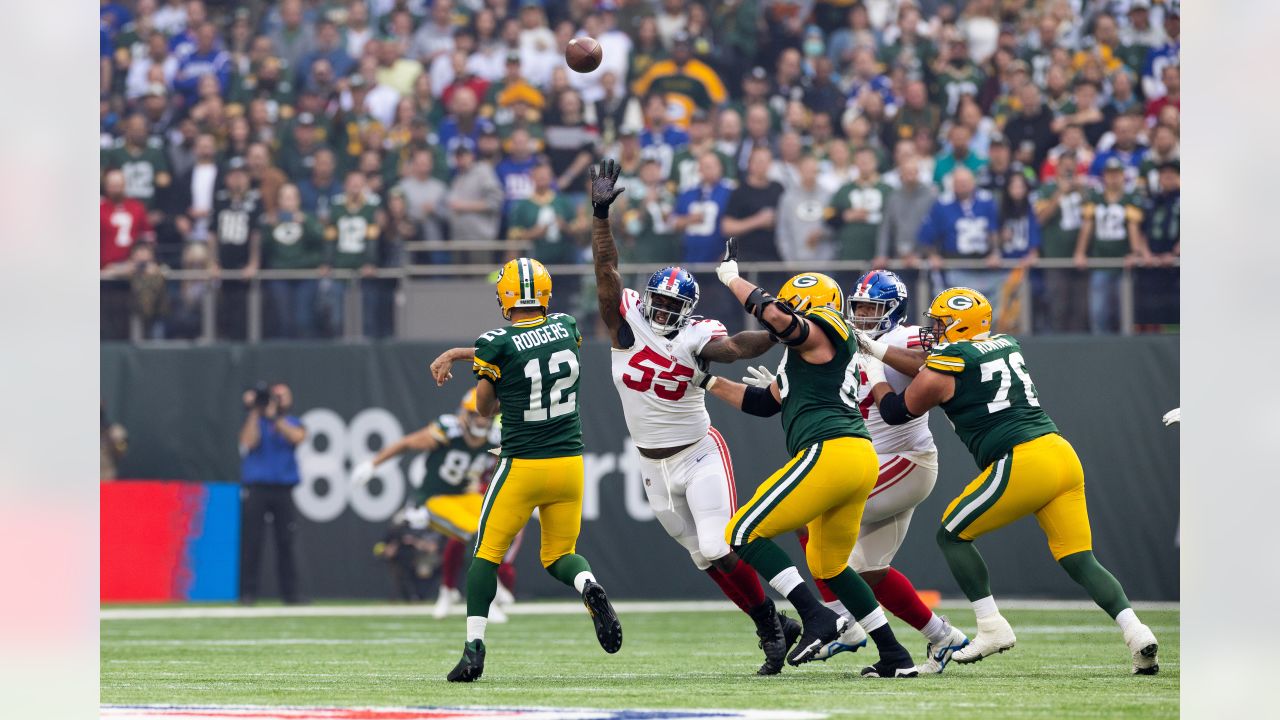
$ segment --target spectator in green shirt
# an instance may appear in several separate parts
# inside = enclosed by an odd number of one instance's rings
[[[292,183],[280,187],[277,210],[264,214],[261,221],[261,231],[264,267],[271,270],[309,270],[317,268],[323,259],[324,247],[324,228],[317,219],[302,211],[300,192]],[[268,280],[264,283],[268,301],[268,316],[267,336],[281,338],[306,338],[315,336],[316,330],[317,280],[309,278]]]
[[[344,325],[344,297],[348,281],[329,277],[331,269],[358,270],[364,279],[375,277],[380,233],[380,202],[377,196],[367,191],[366,175],[358,171],[351,171],[344,177],[344,194],[331,202],[330,223],[325,234],[325,251],[321,271],[322,278],[320,290],[323,322],[332,336],[341,335]],[[362,308],[364,312],[364,325],[368,330],[374,305],[372,284],[362,283]]]
[[[519,200],[512,207],[508,221],[510,239],[533,242],[531,255],[545,264],[561,264],[576,262],[576,248],[571,235],[582,230],[572,205],[567,199],[554,189],[551,164],[544,158],[540,158],[529,174],[534,187],[530,197]]]
[[[874,267],[884,267],[888,259],[876,256],[879,229],[884,217],[884,207],[893,190],[878,176],[876,155],[870,147],[862,147],[855,153],[855,165],[859,174],[856,181],[843,186],[833,195],[826,212],[827,224],[835,230],[836,258],[842,260],[871,260]]]

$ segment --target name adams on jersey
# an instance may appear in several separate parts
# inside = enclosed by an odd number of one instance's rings
[[[502,457],[533,459],[566,457],[583,454],[583,447],[578,406],[580,333],[572,316],[553,312],[545,317],[517,322],[481,335],[476,341],[473,371],[476,377],[493,382],[501,407],[502,429]]]
[[[414,490],[413,499],[415,505],[420,505],[430,497],[460,494],[470,491],[472,480],[481,476],[497,461],[488,451],[501,445],[501,427],[499,423],[494,423],[483,443],[474,447],[466,442],[467,431],[455,415],[446,414],[439,417],[428,426],[428,431],[441,445],[425,456],[425,474],[422,486]]]
[[[856,394],[860,372],[857,366],[857,343],[840,313],[824,306],[805,312],[805,317],[832,341],[836,353],[831,361],[820,365],[807,363],[787,348],[784,352],[777,374],[782,408],[782,419],[788,453],[793,456],[806,447],[822,441],[839,437],[855,437],[871,439],[858,406]],[[831,387],[839,387],[838,393],[831,393]]]
[[[964,341],[936,346],[927,356],[925,367],[955,377],[955,392],[952,398],[941,405],[959,437],[969,450],[980,468],[985,468],[1008,453],[1014,446],[1051,433],[1058,433],[1058,428],[1041,407],[1037,392],[1025,365],[1018,341],[1010,335],[995,335],[984,341]]]

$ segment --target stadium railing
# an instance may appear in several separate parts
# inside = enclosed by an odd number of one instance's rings
[[[409,263],[397,268],[378,268],[371,277],[396,281],[396,294],[402,293],[408,284],[442,278],[490,282],[499,265],[495,262]],[[235,270],[222,271],[223,278],[248,283],[247,340],[255,343],[263,338],[263,282],[273,280],[320,279],[315,270],[259,270],[254,277],[243,281]],[[740,262],[741,275],[754,281],[761,273],[790,274],[811,271],[844,276],[863,273],[869,268],[864,260],[834,260],[815,265],[801,262]],[[1134,335],[1135,267],[1122,258],[1089,258],[1088,270],[1120,270],[1119,335]],[[526,250],[528,242],[501,241],[444,241],[404,243],[405,254],[444,253],[482,254]],[[358,270],[331,270],[329,278],[347,281],[342,339],[357,340],[363,338],[360,282],[364,279]],[[913,298],[932,298],[931,289],[947,286],[923,260],[915,268],[891,261],[886,268],[915,278],[910,289]],[[1019,315],[1016,325],[1022,333],[1031,327],[1033,307],[1031,282],[1010,283],[1011,294],[1003,300],[1015,300]],[[1004,260],[997,266],[990,266],[986,260],[944,259],[941,272],[952,270],[1013,270],[1022,266],[1019,260]],[[217,293],[206,293],[203,298],[202,331],[195,343],[213,342],[217,325]],[[588,262],[576,264],[549,264],[546,269],[555,277],[595,275],[593,266]],[[168,269],[164,275],[169,281],[216,280],[207,270]],[[1072,270],[1077,268],[1071,258],[1041,258],[1030,268],[1042,270]],[[644,277],[656,270],[654,263],[620,263],[619,270],[624,277]],[[130,341],[137,343],[192,342],[188,340],[146,340],[140,320],[133,316],[130,323]],[[682,263],[692,273],[713,277],[717,262]],[[129,277],[104,279],[100,282],[128,284]],[[399,337],[401,325],[399,316],[394,321]],[[1078,301],[1088,304],[1087,295]]]

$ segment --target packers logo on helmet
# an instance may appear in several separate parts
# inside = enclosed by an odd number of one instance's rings
[[[814,307],[830,307],[839,312],[843,312],[843,294],[837,282],[827,275],[819,273],[804,273],[792,277],[783,285],[778,294],[778,299],[789,304],[797,311],[803,313]]]
[[[925,315],[932,323],[932,331],[939,341],[947,343],[963,340],[985,339],[990,333],[992,326],[992,306],[983,294],[970,288],[954,287],[943,291],[934,299]]]
[[[504,319],[509,319],[513,308],[541,308],[544,313],[548,310],[552,292],[552,280],[550,275],[542,264],[535,259],[522,257],[507,262],[500,271],[496,283],[496,294]]]

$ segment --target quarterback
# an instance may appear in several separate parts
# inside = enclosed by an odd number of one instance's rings
[[[467,629],[463,656],[448,676],[449,681],[470,682],[480,677],[484,670],[486,616],[497,591],[497,570],[514,539],[537,509],[541,527],[541,564],[552,576],[579,592],[595,626],[597,638],[605,652],[616,653],[622,646],[622,627],[602,587],[598,584],[586,559],[574,552],[580,529],[584,475],[582,434],[578,407],[580,334],[573,316],[548,312],[552,289],[552,278],[539,261],[520,257],[504,264],[497,281],[497,300],[508,325],[480,335],[473,348],[449,349],[431,364],[437,384],[448,380],[450,363],[470,357],[476,381],[477,412],[489,418],[501,411],[502,445],[499,464],[482,502],[475,539],[473,560],[467,576]]]
[[[751,500],[733,515],[725,538],[740,558],[758,571],[778,593],[785,595],[801,615],[803,633],[787,658],[794,666],[817,658],[820,651],[852,626],[849,619],[822,605],[806,586],[788,556],[771,538],[807,527],[810,538],[805,553],[811,575],[825,582],[877,645],[881,660],[861,671],[865,677],[913,677],[918,674],[908,652],[895,637],[870,587],[847,563],[858,537],[865,505],[879,475],[879,462],[855,399],[858,361],[856,338],[839,311],[844,299],[839,287],[830,277],[815,273],[797,275],[784,284],[777,299],[738,276],[734,240],[729,239],[725,260],[717,269],[717,276],[757,320],[786,346],[776,379],[766,388],[752,387],[713,377],[707,381],[707,389],[722,400],[751,414],[767,417],[781,412],[787,450],[793,459],[760,484]]]
[[[800,624],[777,613],[773,601],[765,596],[759,578],[748,565],[734,562],[732,571],[724,572],[713,564],[732,554],[724,530],[737,505],[730,452],[722,436],[710,425],[703,388],[696,383],[709,377],[699,369],[709,361],[724,362],[761,355],[774,345],[766,331],[743,332],[729,338],[720,321],[694,317],[700,287],[690,273],[676,266],[654,272],[642,294],[623,288],[617,268],[618,252],[607,220],[609,205],[625,188],[615,187],[620,167],[610,159],[591,169],[591,197],[594,208],[593,249],[599,310],[611,338],[612,373],[630,435],[638,450],[647,499],[663,529],[689,552],[695,566],[709,574],[726,596],[753,620],[766,660],[757,673],[770,676],[781,671],[787,650],[800,634]]]
[[[936,341],[920,368],[919,357],[868,337],[859,337],[859,345],[875,359],[865,365],[871,393],[886,424],[900,426],[925,415],[933,406],[941,407],[982,471],[946,509],[936,539],[957,582],[973,605],[979,632],[970,644],[952,655],[956,662],[967,663],[1014,648],[1016,638],[1010,625],[999,612],[991,592],[987,566],[972,541],[1028,515],[1034,515],[1047,538],[1052,557],[1119,625],[1132,657],[1134,674],[1158,673],[1156,637],[1135,614],[1120,583],[1094,557],[1085,496],[1083,467],[1073,448],[1043,409],[1016,338],[991,332],[992,307],[979,291],[955,286],[937,295],[926,314]],[[899,393],[887,382],[881,360],[902,373],[916,376],[905,390]]]

